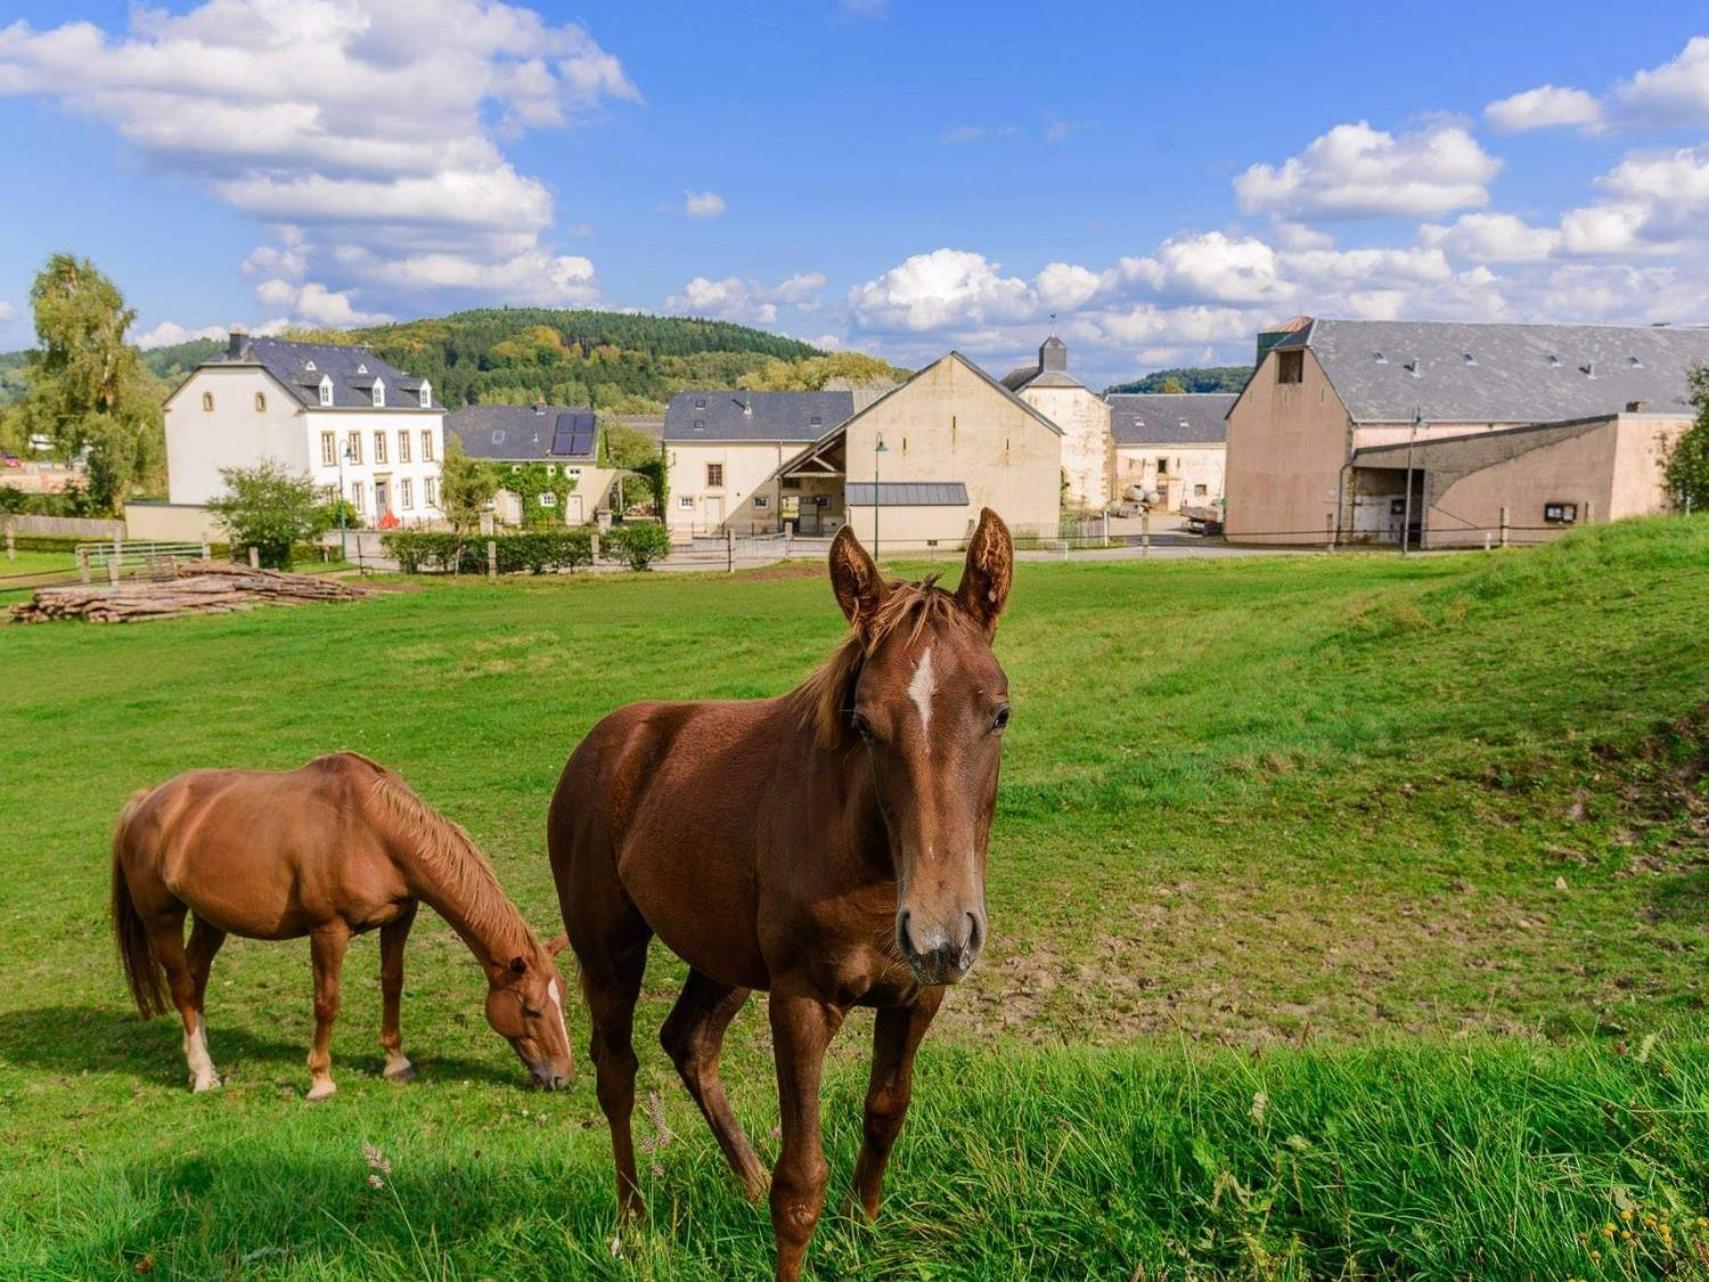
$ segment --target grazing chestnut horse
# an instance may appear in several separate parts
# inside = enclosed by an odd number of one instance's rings
[[[335,1092],[328,1043],[339,1005],[341,968],[351,936],[377,928],[381,931],[382,1042],[388,1080],[408,1081],[414,1070],[402,1050],[399,1023],[404,945],[420,901],[447,919],[483,967],[489,986],[485,1015],[495,1031],[508,1040],[538,1083],[549,1089],[568,1084],[573,1057],[564,1017],[564,984],[553,959],[563,940],[541,948],[466,832],[431,809],[395,773],[360,755],[346,752],[321,757],[294,771],[197,770],[133,795],[123,811],[113,842],[112,909],[119,950],[137,1006],[145,1018],[166,1010],[167,987],[184,1024],[185,1052],[194,1092],[221,1084],[208,1053],[202,1004],[212,962],[228,933],[268,940],[311,938],[316,1031],[308,1060],[313,1079],[309,1100],[323,1100]],[[194,919],[187,949],[182,934],[187,911]]]
[[[655,932],[692,970],[660,1037],[749,1197],[766,1188],[761,1162],[730,1108],[718,1073],[722,1035],[753,989],[767,990],[781,1102],[782,1148],[769,1189],[779,1279],[796,1279],[821,1210],[827,1177],[819,1123],[820,1074],[827,1047],[851,1006],[878,1008],[863,1137],[852,1196],[870,1217],[878,1211],[884,1170],[909,1104],[913,1058],[948,986],[966,976],[984,943],[986,846],[997,792],[1001,734],[1010,716],[1006,680],[990,645],[1012,581],[1012,543],[1002,520],[986,509],[971,540],[959,589],[886,581],[848,527],[839,532],[829,554],[834,593],[852,627],[847,639],[804,685],[777,699],[737,702],[642,703],[616,711],[598,724],[570,757],[551,805],[548,832],[554,878],[592,1019],[598,1097],[612,1133],[620,1211],[641,1210],[630,1124],[636,1069],[630,1031],[650,939]]]

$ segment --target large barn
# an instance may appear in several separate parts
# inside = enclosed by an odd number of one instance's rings
[[[1250,542],[1399,541],[1406,527],[1413,541],[1438,546],[1476,542],[1503,524],[1543,536],[1577,523],[1664,509],[1669,499],[1660,473],[1668,450],[1696,414],[1689,397],[1690,370],[1709,363],[1709,329],[1315,319],[1283,335],[1264,351],[1255,372],[1228,413],[1226,529],[1231,539]],[[1468,438],[1499,437],[1476,445]]]

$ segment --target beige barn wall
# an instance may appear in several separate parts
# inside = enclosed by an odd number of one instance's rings
[[[1692,427],[1694,420],[1685,416],[1638,414],[1618,415],[1614,470],[1610,491],[1608,520],[1669,510],[1673,501],[1665,479],[1666,462],[1675,444]]]
[[[1550,540],[1573,527],[1544,525],[1544,506],[1553,502],[1577,503],[1580,523],[1597,523],[1666,511],[1671,504],[1662,469],[1670,446],[1689,428],[1692,420],[1673,416],[1623,414],[1611,417],[1593,430],[1462,476],[1437,493],[1429,492],[1428,544],[1437,548],[1482,543],[1481,529],[1499,530],[1502,506],[1506,506],[1515,543]]]
[[[1018,394],[1061,428],[1061,468],[1067,482],[1066,505],[1086,511],[1100,511],[1111,501],[1110,478],[1112,445],[1109,405],[1084,387],[1026,387]]]
[[[1349,420],[1345,409],[1310,349],[1305,350],[1302,383],[1277,383],[1278,354],[1272,349],[1229,413],[1226,459],[1226,531],[1231,540],[1286,544],[1319,542],[1335,517],[1341,470],[1349,455]]]
[[[782,463],[804,449],[805,442],[667,442],[668,488],[666,525],[680,542],[696,533],[715,533],[727,524],[744,534],[751,527],[775,528],[777,508],[776,484],[765,485]],[[724,467],[722,487],[707,485],[707,464],[719,463]],[[768,501],[766,509],[756,511],[751,504],[755,492],[763,493]],[[720,499],[723,513],[717,516],[709,499]],[[687,508],[681,503],[685,497],[691,501]]]
[[[1144,489],[1163,490],[1157,483],[1156,459],[1168,457],[1171,469],[1172,493],[1179,500],[1171,505],[1171,511],[1183,506],[1210,506],[1225,495],[1227,447],[1221,445],[1148,443],[1143,445],[1121,445],[1116,447],[1116,498],[1124,497],[1128,486],[1137,485]],[[1203,496],[1196,495],[1195,490],[1200,484],[1206,488]]]
[[[197,369],[170,399],[164,413],[170,501],[175,504],[200,504],[227,493],[221,469],[254,466],[264,459],[274,459],[299,476],[311,469],[304,413],[295,398],[258,367],[215,367]],[[213,395],[213,411],[203,410],[203,393]],[[266,411],[255,410],[256,394],[265,396]]]
[[[885,508],[881,520],[887,530],[895,512],[898,525],[884,540],[885,547],[965,538],[982,505],[991,507],[1015,530],[1057,532],[1060,519],[1061,436],[958,359],[945,358],[847,424],[846,451],[849,481],[872,481],[876,445],[881,434],[888,449],[882,459],[881,480],[895,482],[963,482],[970,498],[967,508]],[[849,508],[849,522],[864,542],[872,536],[872,508]]]

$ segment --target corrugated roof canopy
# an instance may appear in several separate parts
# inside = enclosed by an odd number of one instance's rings
[[[879,482],[877,486],[879,506],[968,506],[969,500],[966,485],[961,482]],[[873,506],[874,482],[848,482],[845,486],[845,503],[850,506]]]

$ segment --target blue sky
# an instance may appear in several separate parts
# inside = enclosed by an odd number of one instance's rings
[[[1700,4],[1590,5],[1438,4],[1418,14],[1367,5],[971,4],[897,0],[743,0],[576,7],[477,0],[207,0],[158,6],[25,3],[0,9],[0,348],[28,342],[27,285],[44,256],[61,247],[91,256],[125,287],[146,343],[228,325],[340,324],[507,302],[716,315],[917,364],[954,345],[1001,371],[1036,345],[1055,312],[1079,373],[1099,383],[1163,365],[1243,359],[1257,326],[1292,314],[1709,323],[1709,23]]]

